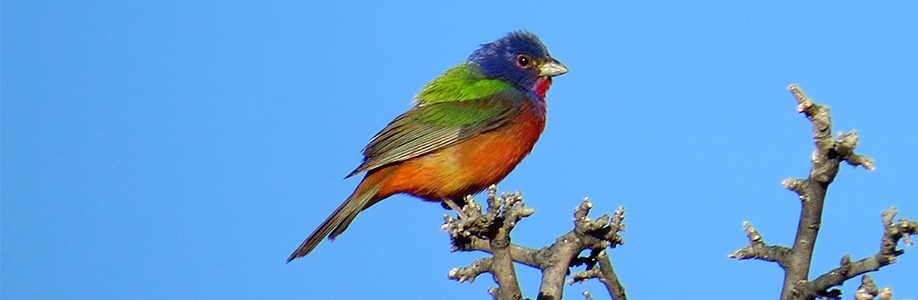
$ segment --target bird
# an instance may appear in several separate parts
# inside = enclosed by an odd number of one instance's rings
[[[344,231],[361,211],[384,199],[396,194],[407,194],[432,202],[442,202],[462,214],[456,202],[463,203],[466,195],[475,194],[502,180],[530,153],[546,125],[546,104],[545,97],[554,77],[568,72],[567,67],[550,55],[547,48],[534,33],[522,30],[510,32],[498,40],[480,45],[466,60],[451,68],[424,86],[413,99],[414,106],[396,118],[374,136],[363,150],[364,161],[345,178],[366,172],[365,176],[353,193],[288,257],[287,262],[308,255],[327,236],[332,241]]]

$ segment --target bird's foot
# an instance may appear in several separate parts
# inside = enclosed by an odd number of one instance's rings
[[[457,213],[459,219],[468,219],[468,216],[456,202],[451,199],[446,199],[446,198],[442,200],[446,205]]]

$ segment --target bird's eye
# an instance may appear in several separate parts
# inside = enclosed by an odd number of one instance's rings
[[[517,56],[517,65],[522,68],[526,68],[530,65],[531,61],[531,59],[529,56],[520,54],[522,55],[520,55]]]

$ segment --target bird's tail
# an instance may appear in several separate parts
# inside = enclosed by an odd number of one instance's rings
[[[369,205],[372,205],[371,201],[378,193],[381,185],[368,182],[365,179],[358,187],[350,197],[343,203],[291,254],[287,261],[288,263],[294,259],[308,255],[321,241],[326,235],[332,240],[344,231],[361,211]]]

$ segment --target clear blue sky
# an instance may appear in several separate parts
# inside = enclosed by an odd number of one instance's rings
[[[486,275],[470,286],[445,279],[448,271],[485,255],[480,253],[449,253],[448,235],[440,230],[444,210],[438,205],[399,195],[366,210],[338,240],[321,244],[312,255],[285,265],[283,260],[352,190],[360,179],[341,179],[361,162],[360,150],[379,129],[410,106],[410,99],[424,84],[467,57],[478,45],[523,28],[538,34],[571,73],[558,77],[549,95],[549,125],[531,155],[499,186],[502,191],[520,191],[537,213],[516,228],[513,241],[537,248],[572,228],[571,211],[585,195],[594,200],[596,215],[626,206],[626,244],[610,253],[615,266],[632,299],[694,298],[699,299],[777,299],[783,274],[774,263],[728,260],[727,254],[747,243],[740,223],[751,220],[769,243],[791,244],[800,207],[796,195],[779,186],[783,178],[807,176],[811,148],[810,126],[785,88],[796,82],[816,101],[831,106],[836,130],[860,130],[860,152],[876,158],[877,172],[844,167],[830,191],[812,273],[819,274],[836,266],[845,253],[859,259],[877,251],[881,232],[879,212],[897,204],[902,216],[918,219],[918,193],[915,188],[918,103],[918,3],[912,1],[800,3],[796,1],[708,1],[701,3],[628,1],[495,3],[488,1],[447,4],[328,1],[240,3],[181,1],[112,2],[2,1],[2,224],[2,299],[490,299],[484,290],[494,282]],[[918,251],[911,247],[899,262],[874,274],[879,286],[892,286],[896,296],[918,298]],[[539,273],[519,267],[525,296],[536,297]],[[567,298],[576,300],[584,289],[606,298],[599,283],[567,287]],[[843,287],[849,300],[858,281]]]

